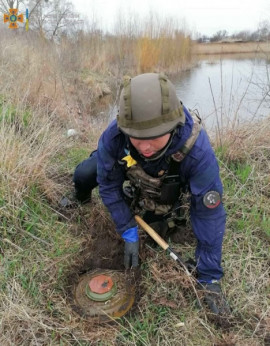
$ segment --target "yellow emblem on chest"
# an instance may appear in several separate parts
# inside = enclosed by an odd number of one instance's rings
[[[129,155],[125,156],[122,160],[125,160],[127,163],[127,167],[130,167],[137,164],[137,161],[132,158],[131,155]]]

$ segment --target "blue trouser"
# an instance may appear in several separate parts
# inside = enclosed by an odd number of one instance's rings
[[[77,199],[83,202],[84,200],[88,199],[91,195],[91,191],[98,185],[97,180],[97,156],[96,151],[93,151],[87,159],[78,164],[75,170],[73,177],[73,181],[75,186],[75,190]]]

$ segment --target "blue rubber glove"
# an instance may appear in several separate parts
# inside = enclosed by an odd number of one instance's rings
[[[135,226],[125,231],[122,235],[122,237],[125,241],[124,263],[126,269],[133,268],[137,267],[139,262],[138,258],[139,252],[139,243],[138,226]]]

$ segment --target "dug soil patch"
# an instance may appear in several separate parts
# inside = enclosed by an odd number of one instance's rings
[[[133,288],[136,287],[135,298],[132,311],[139,300],[140,273],[133,270],[126,271],[123,264],[124,248],[124,242],[116,231],[113,223],[104,210],[101,205],[96,205],[93,200],[90,204],[69,209],[65,211],[65,216],[73,218],[74,227],[73,232],[77,235],[83,236],[84,240],[82,249],[78,254],[78,258],[75,264],[70,269],[67,279],[67,285],[66,289],[68,300],[74,311],[83,317],[87,319],[89,318],[83,309],[78,305],[74,299],[76,288],[84,276],[86,276],[93,271],[98,270],[111,271],[122,273],[128,285]],[[96,318],[96,322],[108,321],[108,320]]]

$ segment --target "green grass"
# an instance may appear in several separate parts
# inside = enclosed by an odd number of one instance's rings
[[[76,166],[81,162],[89,157],[90,153],[91,152],[89,148],[80,147],[72,146],[72,147],[64,149],[54,158],[53,163],[54,163],[61,169],[60,173],[65,173],[67,176],[67,172],[72,173],[73,173]]]
[[[131,328],[124,328],[120,329],[121,337],[118,337],[118,340],[124,342],[128,343],[136,340],[136,345],[140,346],[144,345],[148,345],[152,342],[150,341],[155,339],[158,334],[159,328],[165,322],[168,317],[170,313],[169,308],[158,306],[153,304],[148,306],[146,311],[143,311],[135,317],[128,320],[128,324]]]
[[[107,228],[107,218],[98,196],[98,189],[94,194],[97,203],[67,212],[59,211],[56,202],[61,196],[58,189],[71,191],[71,176],[77,164],[88,157],[97,139],[89,135],[89,142],[67,139],[63,128],[56,123],[51,123],[48,131],[49,118],[33,113],[24,116],[14,107],[9,107],[0,99],[2,139],[10,138],[2,157],[0,190],[0,343],[28,345],[32,343],[48,345],[207,345],[263,345],[266,336],[269,306],[269,238],[270,234],[269,197],[264,188],[268,183],[268,158],[260,151],[260,160],[253,156],[248,159],[232,159],[227,148],[217,149],[224,189],[224,202],[228,217],[223,249],[223,265],[225,274],[222,285],[233,311],[233,324],[228,331],[218,327],[205,310],[198,308],[195,294],[189,282],[175,266],[173,260],[160,249],[143,248],[146,255],[142,262],[141,294],[139,304],[131,315],[127,315],[113,325],[93,326],[73,311],[68,298],[70,291],[69,277],[83,269],[78,265],[91,258],[90,245],[92,240],[91,227],[99,226],[101,231],[113,231]],[[185,258],[193,257],[195,244],[170,245]],[[17,116],[24,131],[12,131],[17,120]],[[13,149],[8,143],[16,143],[19,152]],[[33,125],[39,136],[33,137]],[[38,169],[33,169],[39,161]]]
[[[32,112],[28,109],[19,110],[13,105],[8,103],[5,99],[0,97],[0,124],[4,123],[8,126],[14,125],[18,128],[16,129],[21,129],[26,127],[30,124],[32,116]]]
[[[17,273],[24,288],[29,287],[28,293],[35,290],[38,285],[31,278],[38,277],[43,280],[43,270],[45,265],[44,258],[49,262],[57,260],[67,255],[75,256],[80,244],[73,239],[70,239],[70,235],[68,229],[68,225],[64,222],[59,221],[59,217],[45,202],[36,188],[32,190],[33,195],[25,198],[22,204],[9,217],[5,217],[5,222],[0,225],[1,233],[13,244],[15,244],[22,249],[14,258],[4,257],[2,264],[4,266],[3,277],[1,277],[1,284],[5,286],[9,280]],[[61,279],[62,274],[65,264],[59,262],[57,278]],[[10,243],[4,243],[3,250],[10,251]],[[30,258],[33,261],[29,270],[27,263]]]

